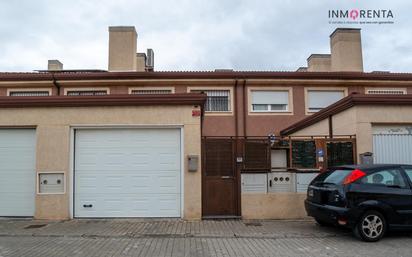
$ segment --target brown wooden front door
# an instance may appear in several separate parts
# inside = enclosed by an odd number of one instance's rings
[[[204,138],[202,141],[202,195],[202,213],[204,218],[235,217],[240,216],[240,200],[239,173],[236,163],[236,140],[228,138],[224,139],[214,139]]]

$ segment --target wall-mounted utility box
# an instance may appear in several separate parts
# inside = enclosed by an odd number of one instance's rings
[[[65,193],[65,176],[63,172],[49,173],[40,172],[39,174],[38,172],[38,193],[41,194],[61,194]]]
[[[296,191],[295,186],[296,186],[295,179],[295,173],[287,172],[273,172],[268,174],[268,192],[294,192]]]
[[[307,189],[310,183],[319,173],[296,173],[296,191],[298,192],[302,192],[306,193],[307,191]]]
[[[287,157],[288,159],[287,151],[284,149],[272,149],[271,152],[271,167],[274,168],[286,168],[287,166]]]
[[[255,173],[257,174],[251,173],[245,173],[241,174],[241,189],[242,193],[267,193],[267,174],[265,173]]]
[[[199,162],[199,156],[197,155],[188,155],[188,171],[191,172],[196,172],[198,170]]]

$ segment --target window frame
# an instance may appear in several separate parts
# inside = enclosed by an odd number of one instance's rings
[[[294,114],[293,107],[293,88],[291,87],[266,87],[262,86],[260,87],[248,87],[248,114],[252,116],[257,115],[292,115]],[[287,92],[288,94],[288,99],[287,110],[264,110],[260,111],[258,110],[253,110],[253,92],[257,92],[260,91],[264,91],[283,92]],[[269,105],[271,104],[266,104]]]
[[[11,93],[20,92],[45,92],[47,91],[49,95],[47,96],[52,96],[52,89],[50,88],[8,88],[7,91],[7,96],[14,97],[24,97],[22,96],[11,96]],[[36,96],[23,96],[26,97],[38,97]],[[44,97],[43,95],[42,97]]]
[[[229,91],[229,99],[228,97],[229,102],[228,106],[229,110],[227,111],[206,111],[205,109],[205,115],[208,116],[232,116],[234,112],[233,113],[234,106],[233,102],[234,95],[233,97],[234,91],[233,87],[223,87],[225,86],[220,87],[216,87],[204,86],[206,87],[198,86],[194,86],[192,87],[187,87],[187,93],[191,93],[193,91]]]
[[[404,170],[403,167],[387,167],[383,168],[380,168],[372,171],[368,173],[367,174],[365,177],[372,176],[377,173],[384,171],[390,172],[388,171],[393,170],[398,170],[401,176],[404,181],[405,185],[404,187],[398,187],[400,188],[395,187],[391,187],[385,184],[379,185],[381,184],[369,183],[362,183],[361,180],[357,181],[355,183],[366,186],[379,187],[380,187],[384,186],[385,188],[400,189],[410,189],[410,184],[409,179]]]
[[[309,101],[309,92],[312,91],[338,91],[343,92],[343,98],[348,96],[348,88],[346,87],[305,87],[305,114],[307,115],[311,115],[318,112],[324,108],[318,109],[320,110],[314,111],[310,110]]]
[[[412,177],[408,177],[410,176],[408,175],[406,170],[412,170],[412,165],[408,166],[410,165],[405,165],[401,167],[403,173],[405,178],[406,178],[407,182],[408,182],[409,188],[412,188]]]
[[[134,94],[133,91],[136,90],[146,90],[150,91],[161,90],[170,90],[170,93],[168,94],[174,94],[175,92],[175,87],[147,87],[144,86],[140,87],[129,87],[128,90],[128,94],[133,95],[141,95],[139,94]]]
[[[68,94],[68,92],[77,91],[81,92],[90,91],[106,91],[106,95],[110,95],[110,88],[106,87],[95,87],[81,88],[77,88],[65,87],[64,90],[64,95],[67,96]]]

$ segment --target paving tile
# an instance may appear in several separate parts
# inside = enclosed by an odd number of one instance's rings
[[[340,229],[319,227],[312,220],[292,221],[257,221],[227,220],[187,221],[172,219],[85,220],[72,220],[63,222],[26,220],[15,220],[1,219],[0,224],[0,257],[17,256],[43,257],[52,256],[80,256],[95,257],[110,256],[142,256],[146,257],[155,256],[203,256],[225,257],[296,256],[371,256],[375,257],[402,256],[411,256],[412,234],[396,234],[388,236],[378,243],[370,244],[361,242],[352,237],[348,231]],[[26,226],[45,224],[47,226],[27,230]]]

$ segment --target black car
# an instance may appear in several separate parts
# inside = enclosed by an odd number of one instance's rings
[[[383,237],[386,231],[391,230],[403,230],[412,229],[412,165],[351,165],[332,168],[325,172],[318,175],[310,184],[308,188],[305,206],[308,215],[314,217],[317,222],[321,225],[328,225],[333,224],[351,228],[356,236],[365,241],[372,242],[377,241]]]

